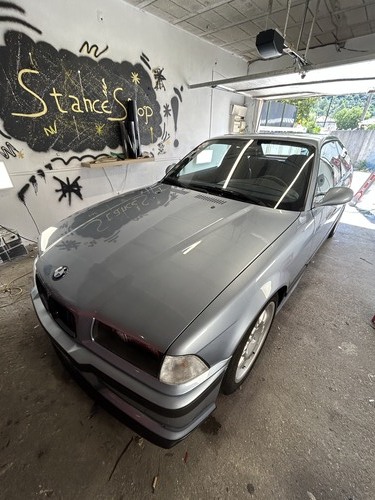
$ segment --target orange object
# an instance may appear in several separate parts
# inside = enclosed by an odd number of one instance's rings
[[[351,206],[355,206],[360,200],[375,180],[375,170],[374,172],[370,174],[370,175],[365,182],[357,192],[350,203]]]

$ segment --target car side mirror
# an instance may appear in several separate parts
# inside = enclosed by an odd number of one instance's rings
[[[333,187],[328,190],[320,201],[316,203],[316,206],[324,206],[339,205],[347,203],[351,201],[353,197],[354,193],[350,188],[346,187]]]
[[[174,163],[169,165],[168,165],[165,171],[165,174],[168,174],[173,168],[176,164]]]

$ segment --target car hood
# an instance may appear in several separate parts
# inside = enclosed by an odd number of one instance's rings
[[[152,187],[121,195],[82,211],[63,221],[49,239],[47,249],[37,261],[37,275],[55,295],[82,314],[94,317],[134,336],[164,352],[176,338],[239,273],[250,264],[296,220],[298,213],[272,209],[159,183]],[[63,278],[53,281],[52,274],[60,266],[67,266],[68,272]]]

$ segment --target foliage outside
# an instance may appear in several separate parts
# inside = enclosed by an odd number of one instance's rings
[[[296,106],[297,110],[296,123],[306,127],[308,133],[320,133],[320,127],[316,125],[316,118],[319,116],[333,117],[336,121],[338,130],[350,130],[358,128],[359,121],[375,115],[375,104],[367,94],[350,94],[352,95],[329,96],[309,98],[293,99],[284,99],[281,101]],[[366,129],[371,130],[375,129],[375,125],[371,125]],[[367,109],[364,118],[363,114],[366,107]]]
[[[316,109],[317,105],[318,98],[304,98],[302,99],[284,99],[281,101],[296,106],[297,110],[296,123],[306,128],[307,132],[312,133],[320,133],[320,127],[316,123],[316,117],[317,117],[315,109]]]
[[[352,130],[358,128],[359,121],[361,121],[363,113],[363,108],[358,106],[348,109],[342,109],[338,111],[334,114],[334,118],[335,118],[338,130]],[[371,113],[366,113],[365,118],[369,118]]]
[[[317,116],[327,116],[333,117],[339,110],[346,109],[351,109],[356,107],[360,107],[363,110],[366,105],[368,98],[368,94],[351,94],[347,95],[331,96],[318,97],[316,107],[315,109]],[[371,116],[375,116],[375,100],[370,103],[368,110]]]

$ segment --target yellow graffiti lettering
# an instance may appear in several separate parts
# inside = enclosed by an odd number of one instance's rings
[[[54,121],[54,126],[44,127],[44,131],[46,135],[46,136],[55,135],[57,134],[57,128],[56,121]]]
[[[18,82],[22,88],[32,95],[34,97],[39,100],[42,105],[42,109],[40,112],[30,113],[29,114],[25,113],[17,113],[15,112],[11,114],[14,116],[19,116],[31,118],[34,118],[42,116],[47,113],[48,109],[46,104],[44,100],[37,94],[27,87],[23,80],[23,75],[26,73],[39,74],[39,71],[30,69],[24,69],[19,71],[18,76]]]
[[[109,109],[108,108],[109,101],[108,100],[104,100],[101,105],[101,108],[104,113],[111,114],[111,110]]]
[[[117,87],[113,92],[113,97],[114,99],[120,106],[124,111],[124,112],[123,116],[114,118],[110,117],[107,119],[110,121],[120,121],[126,119],[127,115],[126,109],[123,103],[116,98],[117,91],[123,91],[123,88],[119,87]]]
[[[71,110],[76,113],[81,113],[85,112],[81,109],[80,104],[80,102],[78,98],[77,97],[73,95],[69,95],[68,97],[76,102],[73,102],[71,106]]]
[[[53,86],[53,90],[49,95],[55,98],[56,105],[58,109],[61,113],[66,113],[69,112],[63,109],[62,108],[59,102],[58,97],[62,97],[62,94],[57,92],[55,88]]]
[[[92,103],[92,105],[94,112],[101,114],[104,112],[102,111],[97,110],[95,106],[96,104],[96,103],[100,102],[99,99],[95,99]]]
[[[93,112],[93,108],[92,103],[90,99],[84,97],[83,100],[86,112],[91,111],[89,112]],[[89,105],[89,109],[88,107]]]
[[[127,116],[124,93],[124,88],[120,87],[116,87],[111,94],[114,101],[108,99],[102,100],[99,98],[94,99],[85,97],[82,90],[82,96],[77,96],[72,94],[68,95],[60,92],[58,88],[52,87],[48,94],[52,99],[53,112],[65,113],[87,113],[108,114],[107,121],[122,121],[126,120]],[[21,88],[35,98],[40,110],[28,113],[14,112],[10,113],[14,116],[33,118],[37,118],[46,114],[50,111],[45,100],[28,86],[24,80],[27,75],[39,75],[39,70],[25,68],[19,71],[18,76],[18,82]],[[151,106],[145,105],[137,109],[137,114],[143,121],[147,125],[154,113]],[[54,126],[45,127],[44,131],[48,135],[56,134],[56,121]],[[117,110],[117,116],[111,116],[115,113],[113,109]]]
[[[146,122],[145,120],[146,125],[148,124],[149,120],[150,117],[153,116],[153,111],[151,107],[149,106],[143,106],[143,107],[137,109],[138,116],[143,117],[145,117]]]

